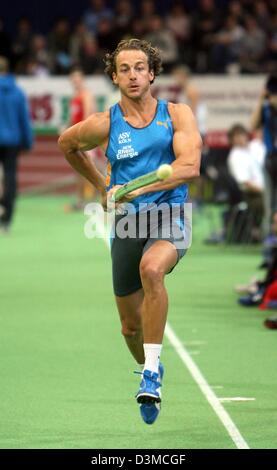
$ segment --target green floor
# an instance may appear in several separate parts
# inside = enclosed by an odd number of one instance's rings
[[[80,214],[63,214],[64,198],[37,197],[19,200],[13,232],[0,240],[0,448],[236,448],[234,443],[170,344],[164,340],[163,359],[166,369],[162,412],[155,426],[147,426],[141,421],[134,397],[138,384],[138,377],[132,373],[136,367],[123,342],[113,300],[110,269],[110,257],[106,245],[100,240],[87,240],[83,234],[84,216]],[[276,356],[277,332],[266,330],[262,324],[266,313],[256,310],[237,307],[233,284],[247,280],[252,275],[260,259],[258,250],[251,248],[229,248],[207,247],[200,242],[216,216],[209,208],[194,217],[193,247],[167,281],[171,302],[169,317],[170,323],[198,366],[218,397],[255,397],[255,401],[225,403],[224,406],[251,448],[277,448],[277,379]]]

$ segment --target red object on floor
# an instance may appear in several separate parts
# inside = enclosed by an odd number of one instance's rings
[[[263,300],[259,307],[262,310],[264,310],[268,308],[268,303],[272,301],[277,301],[277,279],[276,281],[272,282],[267,289],[263,298]]]

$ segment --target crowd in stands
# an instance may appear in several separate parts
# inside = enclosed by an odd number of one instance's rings
[[[26,75],[66,75],[74,65],[80,65],[87,74],[97,74],[103,71],[103,55],[114,48],[120,39],[132,37],[149,39],[152,44],[162,49],[164,68],[166,72],[178,63],[186,63],[196,73],[267,73],[273,71],[277,63],[277,2],[273,0],[231,0],[224,10],[216,5],[215,0],[199,0],[193,9],[187,8],[185,0],[173,1],[166,15],[160,16],[158,1],[152,0],[144,0],[136,3],[131,0],[116,0],[111,8],[109,3],[104,0],[88,0],[88,8],[75,24],[71,24],[66,17],[57,20],[46,36],[34,29],[29,18],[19,18],[16,35],[9,37],[5,30],[5,24],[0,19],[0,55],[8,57],[15,73]]]

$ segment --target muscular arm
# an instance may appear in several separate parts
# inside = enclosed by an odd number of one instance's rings
[[[65,157],[72,167],[89,181],[104,195],[106,191],[104,176],[98,171],[85,152],[99,146],[104,146],[107,141],[108,137],[110,123],[109,122],[109,115],[108,111],[103,113],[96,113],[92,115],[87,119],[71,127],[63,132],[58,141],[58,144]]]
[[[176,159],[171,164],[173,171],[173,175],[164,182],[159,182],[140,189],[136,195],[141,195],[150,192],[154,192],[173,189],[185,183],[190,181],[199,176],[201,154],[202,142],[199,132],[197,128],[195,119],[191,110],[187,105],[181,104],[169,104],[169,110],[172,120],[174,129],[173,144],[173,148]]]

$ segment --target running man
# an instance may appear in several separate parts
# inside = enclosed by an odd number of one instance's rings
[[[151,93],[151,84],[161,70],[160,52],[146,41],[135,39],[121,41],[113,53],[106,55],[106,73],[119,88],[121,95],[120,101],[105,112],[94,114],[86,120],[65,131],[59,139],[59,145],[69,163],[101,191],[104,205],[119,187],[130,180],[156,169],[163,163],[171,164],[173,172],[171,177],[165,181],[152,184],[129,193],[121,202],[131,202],[138,214],[142,203],[159,205],[163,203],[183,205],[187,197],[187,188],[186,183],[199,175],[201,140],[192,111],[187,105],[167,103],[163,100],[156,100]],[[182,221],[172,219],[168,237],[151,238],[151,227],[144,238],[129,238],[121,239],[116,233],[111,245],[114,293],[122,327],[122,333],[131,352],[138,364],[143,365],[141,382],[136,398],[140,406],[140,412],[143,419],[147,424],[152,424],[159,414],[161,398],[161,384],[163,369],[160,358],[168,308],[168,298],[163,279],[167,273],[171,272],[185,252],[185,241],[181,247],[172,234],[173,225],[178,225],[183,240]],[[86,155],[86,151],[99,145],[105,152],[108,162],[107,188],[104,179]],[[122,215],[117,215],[115,224],[119,223]]]

